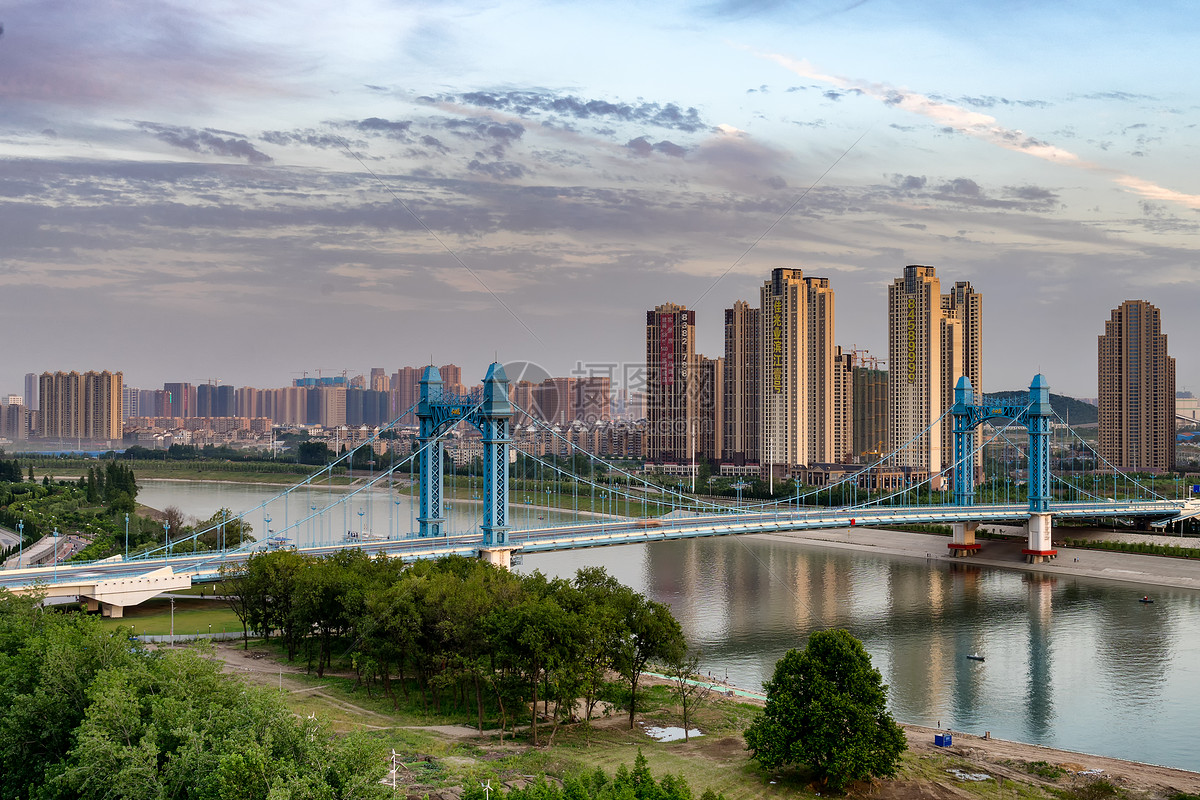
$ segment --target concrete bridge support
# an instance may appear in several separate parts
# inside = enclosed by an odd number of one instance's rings
[[[975,555],[982,546],[975,541],[975,535],[979,522],[959,522],[953,523],[953,541],[947,545],[950,551],[950,557],[967,557]]]
[[[85,603],[88,612],[100,611],[102,617],[111,618],[123,618],[124,606],[107,603],[103,603],[93,598],[85,597],[80,597]]]
[[[1057,551],[1053,548],[1052,537],[1052,518],[1050,513],[1035,513],[1030,515],[1026,526],[1028,547],[1022,551],[1028,563],[1043,563],[1057,557]]]
[[[517,546],[500,546],[484,547],[479,550],[479,558],[489,563],[506,570],[511,571],[512,563],[512,554],[521,549],[519,545]]]

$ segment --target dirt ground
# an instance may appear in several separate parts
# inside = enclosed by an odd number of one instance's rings
[[[934,735],[948,731],[903,724],[911,752],[919,758],[952,755],[963,762],[970,772],[985,773],[1001,780],[1060,787],[1089,778],[1075,774],[1091,772],[1138,797],[1163,798],[1175,792],[1200,793],[1200,773],[1060,750],[953,731],[953,747],[945,748],[934,745]],[[303,666],[278,662],[263,648],[242,649],[241,642],[217,642],[214,656],[222,661],[224,673],[238,675],[252,684],[312,695],[357,718],[358,727],[377,729],[394,727],[390,718],[323,692],[296,677],[305,673]],[[935,800],[978,797],[963,790],[961,782],[948,773],[944,781],[878,781],[851,793],[855,796],[895,800],[912,798]],[[698,738],[683,747],[696,750],[707,757],[723,761],[738,760],[744,752],[744,743],[738,736],[718,739]],[[454,725],[412,726],[454,739],[469,739],[481,736],[473,727]],[[1065,769],[1069,775],[1057,781],[1043,780],[1023,769],[1024,763],[1045,762]],[[622,715],[611,718],[621,725]],[[480,738],[493,738],[493,734],[486,733]]]
[[[919,756],[950,753],[969,763],[974,771],[1026,783],[1062,786],[1073,779],[1081,781],[1088,777],[1075,774],[1099,771],[1098,775],[1118,787],[1151,797],[1165,797],[1175,792],[1200,793],[1200,773],[1060,750],[1035,745],[983,737],[956,731],[952,732],[953,746],[948,749],[934,745],[934,734],[946,732],[914,725],[902,725],[907,735],[910,750]],[[1043,781],[1021,768],[1022,763],[1046,762],[1062,768],[1070,774],[1057,782]],[[967,795],[958,794],[872,794],[879,797],[961,797]],[[948,775],[947,786],[953,788],[954,779]],[[1013,762],[1014,766],[1003,762]]]

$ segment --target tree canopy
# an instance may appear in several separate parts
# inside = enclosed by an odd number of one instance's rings
[[[530,731],[535,744],[542,740],[542,719],[550,723],[550,744],[561,723],[571,719],[581,699],[589,720],[610,671],[619,673],[628,692],[632,726],[639,678],[649,659],[667,659],[685,649],[680,627],[667,606],[650,601],[597,568],[581,570],[573,581],[535,573],[521,576],[477,560],[453,557],[404,565],[397,559],[369,556],[354,548],[320,559],[283,549],[251,554],[243,571],[226,573],[221,590],[246,629],[268,636],[280,634],[291,659],[302,653],[321,676],[336,652],[350,654],[357,675],[370,693],[377,686],[398,705],[397,689],[408,695],[410,682],[415,684],[423,708],[470,707],[481,730],[489,717],[497,720],[502,731],[515,730],[522,717],[534,716]]]
[[[217,800],[264,800],[271,798],[363,798],[388,796],[378,782],[383,753],[380,745],[361,735],[336,737],[317,720],[297,720],[274,692],[247,686],[220,673],[220,664],[189,651],[150,651],[132,644],[125,630],[105,631],[96,616],[41,610],[38,597],[17,597],[0,588],[0,759],[0,798],[213,798]]]
[[[895,775],[901,753],[908,747],[903,733],[886,709],[887,688],[860,641],[843,629],[813,631],[804,650],[790,649],[777,664],[773,678],[764,685],[767,693],[766,711],[744,732],[753,759],[770,769],[791,765],[806,765],[827,787],[839,791],[854,780]]]

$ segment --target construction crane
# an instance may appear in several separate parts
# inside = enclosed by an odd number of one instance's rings
[[[864,451],[860,454],[863,456],[874,456],[877,460],[882,454],[882,450],[883,440],[877,442],[874,448]]]
[[[862,457],[868,457],[867,466],[867,491],[877,490],[878,486],[873,486],[871,471],[872,467],[877,467],[881,462],[883,441],[881,440],[872,448],[861,453]],[[878,482],[878,476],[876,476],[875,484]]]

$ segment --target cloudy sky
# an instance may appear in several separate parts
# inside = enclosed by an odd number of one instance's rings
[[[1057,392],[1095,396],[1096,340],[1111,309],[1127,298],[1146,299],[1161,307],[1181,389],[1200,390],[1200,273],[1195,251],[1200,215],[1199,111],[1194,83],[1198,18],[1191,4],[1026,1],[772,0],[629,3],[515,2],[59,0],[9,0],[0,7],[0,301],[4,335],[0,392],[20,392],[24,372],[60,369],[121,369],[129,384],[148,388],[179,380],[279,387],[298,374],[454,362],[476,378],[491,360],[528,360],[565,375],[577,364],[639,361],[646,308],[671,300],[697,309],[701,352],[721,355],[723,310],[739,298],[757,302],[757,287],[775,265],[830,278],[837,293],[837,340],[886,357],[886,286],[908,263],[933,264],[944,281],[969,280],[985,297],[985,389],[1021,388],[1041,370]]]

